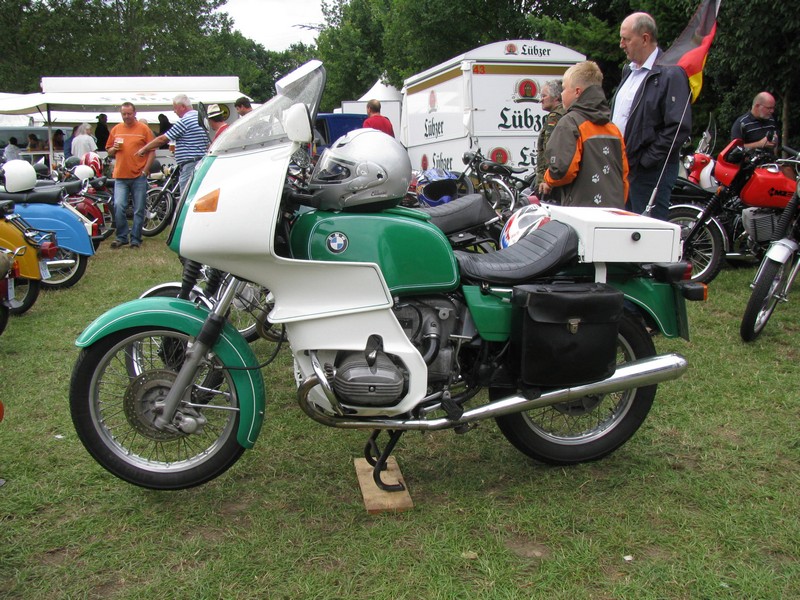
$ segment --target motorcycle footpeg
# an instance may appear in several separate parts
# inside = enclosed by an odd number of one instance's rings
[[[441,406],[446,414],[448,419],[452,421],[457,421],[461,419],[464,413],[464,408],[454,401],[453,401],[449,391],[445,391],[442,396],[441,401]]]

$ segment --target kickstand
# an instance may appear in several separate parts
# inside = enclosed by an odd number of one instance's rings
[[[378,446],[377,439],[382,430],[376,429],[372,433],[364,449],[364,456],[367,461],[373,468],[373,479],[376,485],[381,489],[388,492],[397,492],[405,490],[405,486],[401,483],[393,484],[387,484],[382,481],[381,476],[381,471],[385,470],[387,460],[404,431],[388,431],[390,437],[386,446],[382,452]]]

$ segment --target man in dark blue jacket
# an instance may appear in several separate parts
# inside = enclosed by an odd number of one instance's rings
[[[691,124],[690,90],[687,77],[682,67],[658,65],[662,52],[658,47],[656,23],[650,15],[641,12],[628,15],[620,27],[620,45],[630,62],[624,69],[622,81],[613,100],[612,119],[623,134],[629,166],[629,208],[638,213],[644,212],[656,187],[657,192],[650,216],[666,220],[671,189],[677,178],[679,165],[679,150],[690,134]]]

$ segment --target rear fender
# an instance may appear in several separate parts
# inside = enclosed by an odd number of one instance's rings
[[[669,283],[658,282],[644,278],[632,278],[624,281],[609,281],[608,283],[623,292],[626,300],[636,307],[651,327],[656,328],[666,337],[671,338],[679,336],[689,340],[688,320],[685,302],[684,298],[677,287]]]
[[[151,297],[138,299],[114,307],[96,319],[83,331],[75,342],[78,347],[84,348],[115,332],[140,327],[163,327],[196,337],[210,312],[206,309],[188,301],[164,297]],[[235,384],[239,397],[240,421],[237,439],[241,447],[250,448],[254,445],[263,422],[265,407],[265,394],[263,377],[257,366],[259,362],[246,341],[233,325],[226,321],[222,335],[213,348],[224,364],[235,369],[228,371]]]

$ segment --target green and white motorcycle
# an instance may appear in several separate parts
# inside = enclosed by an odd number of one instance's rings
[[[268,321],[284,327],[294,360],[298,405],[313,420],[327,426],[370,431],[365,451],[379,487],[399,489],[381,480],[381,471],[401,435],[408,431],[452,430],[465,433],[478,421],[494,418],[508,441],[528,456],[551,463],[570,464],[605,457],[630,439],[648,414],[659,383],[680,377],[688,365],[678,354],[656,355],[652,335],[689,337],[684,300],[701,298],[704,287],[688,282],[688,264],[679,262],[680,228],[619,210],[550,208],[548,222],[522,235],[514,245],[495,252],[473,253],[453,250],[446,236],[420,211],[399,206],[412,175],[406,150],[392,138],[374,130],[355,130],[328,148],[305,181],[290,169],[294,155],[312,141],[312,125],[325,86],[323,64],[313,60],[279,81],[275,98],[229,128],[199,165],[178,210],[168,244],[185,262],[184,285],[191,290],[201,264],[232,274],[212,306],[169,297],[141,298],[114,308],[92,322],[75,342],[82,349],[73,370],[70,392],[72,419],[81,440],[93,457],[111,473],[133,484],[156,489],[180,489],[202,484],[220,475],[256,442],[265,418],[267,393],[255,354],[227,317],[239,289],[252,283],[270,290],[273,302]]]

